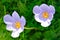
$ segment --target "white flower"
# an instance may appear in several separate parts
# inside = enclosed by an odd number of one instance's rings
[[[35,13],[34,17],[37,22],[40,22],[43,27],[48,27],[50,25],[53,18],[54,13],[55,15],[55,10],[54,6],[51,5],[49,6],[45,4],[41,4],[43,5],[37,6],[38,5],[34,6],[33,11],[34,15]]]
[[[14,38],[20,37],[19,36],[21,32],[23,32],[25,24],[26,24],[26,21],[24,17],[22,15],[20,18],[18,14],[15,10],[12,14],[12,16],[11,16],[8,14],[4,16],[4,20],[5,24],[7,24],[6,28],[8,31],[12,31],[11,37],[12,36]]]

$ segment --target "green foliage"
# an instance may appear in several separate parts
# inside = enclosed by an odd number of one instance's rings
[[[0,40],[60,40],[60,0],[0,0]],[[18,12],[21,17],[22,15],[26,18],[26,22],[27,22],[25,26],[25,27],[30,28],[37,28],[35,29],[25,29],[24,32],[21,33],[19,37],[14,39],[14,38],[11,37],[11,32],[10,32],[6,30],[6,25],[3,21],[3,19],[4,15],[8,14],[12,14],[12,13],[14,10]],[[40,23],[36,22],[34,18],[34,15],[32,11],[34,6],[37,5],[41,5],[42,4],[45,3],[49,5],[53,5],[55,7],[56,11],[54,17],[52,21],[52,23],[49,27],[45,28],[40,25]]]

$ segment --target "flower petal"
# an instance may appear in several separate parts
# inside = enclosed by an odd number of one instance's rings
[[[50,5],[49,7],[50,9],[50,13],[55,14],[55,10],[54,6]]]
[[[41,26],[46,27],[47,27],[52,23],[47,21],[46,22],[42,22],[41,25]]]
[[[42,13],[40,12],[41,10],[39,8],[39,6],[35,6],[33,9],[33,13],[36,14]]]
[[[14,18],[9,15],[5,15],[4,18],[4,22],[7,24],[13,24],[11,23],[15,22]]]
[[[12,17],[16,20],[20,20],[20,16],[19,15],[15,10],[12,15]]]
[[[24,17],[22,15],[20,20],[22,25],[25,25],[26,23],[26,21]]]
[[[16,32],[20,33],[24,31],[24,25],[22,23],[21,26],[19,29],[14,28],[13,31],[18,31]]]
[[[13,31],[11,35],[14,39],[15,38],[19,37],[19,33],[17,31]]]
[[[37,22],[43,22],[43,21],[39,19],[39,15],[35,15],[34,17]]]
[[[15,31],[17,29],[14,29],[12,25],[7,25],[6,29],[9,31]]]
[[[24,31],[24,28],[21,28],[17,30],[19,34],[20,33]]]
[[[48,19],[49,19],[51,22],[53,18],[53,14],[50,14]]]
[[[45,4],[44,4],[40,5],[39,9],[40,8],[42,12],[48,11],[49,13],[49,6]]]

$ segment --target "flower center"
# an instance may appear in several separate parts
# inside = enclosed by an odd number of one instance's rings
[[[49,16],[48,12],[43,12],[42,17],[44,18],[48,18]]]
[[[15,22],[15,26],[16,28],[20,28],[21,26],[20,22]]]

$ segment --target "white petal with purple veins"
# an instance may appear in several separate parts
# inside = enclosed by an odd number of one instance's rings
[[[21,20],[20,18],[22,25],[25,25],[26,23],[26,21],[24,17],[22,16],[21,15]]]
[[[19,37],[20,34],[16,31],[13,31],[11,35],[14,39],[15,38]]]
[[[51,22],[45,21],[47,22],[43,22],[42,21],[41,26],[46,27],[50,26]]]
[[[39,7],[41,11],[39,12],[43,11],[41,12],[48,11],[49,11],[49,6],[45,4],[40,5]]]
[[[14,26],[10,25],[7,25],[6,29],[9,31],[16,31],[16,29],[12,27]]]
[[[20,17],[16,11],[14,11],[12,15],[12,17],[16,20],[20,20]]]
[[[54,6],[50,5],[49,7],[50,9],[50,13],[55,14],[55,10]]]
[[[53,17],[53,16],[54,15],[50,14],[48,19],[51,21],[52,21]]]
[[[39,19],[39,15],[35,15],[34,17],[37,22],[43,22],[43,21]]]
[[[4,18],[4,22],[7,24],[13,24],[11,23],[15,22],[14,18],[9,15],[5,15]]]
[[[39,14],[40,12],[39,6],[35,6],[33,9],[33,13],[35,14]]]
[[[24,27],[22,27],[17,30],[19,34],[20,33],[24,31]]]

